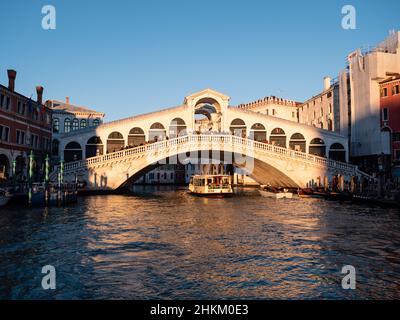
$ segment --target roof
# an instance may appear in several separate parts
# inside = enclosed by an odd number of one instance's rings
[[[70,112],[83,113],[100,114],[104,116],[105,114],[102,112],[96,111],[83,106],[78,106],[70,104],[68,104],[64,102],[56,100],[51,100],[52,104],[52,105],[51,109],[57,111],[65,111]]]

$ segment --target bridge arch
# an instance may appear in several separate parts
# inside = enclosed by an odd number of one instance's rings
[[[272,130],[270,136],[270,143],[277,146],[286,148],[286,135],[285,131],[281,128],[280,129],[279,127]]]
[[[107,153],[115,152],[121,150],[125,145],[124,137],[123,136],[120,132],[116,131],[114,131],[108,135],[107,144]]]
[[[87,140],[85,152],[86,158],[88,158],[96,156],[103,155],[104,149],[103,143],[100,137],[98,136],[94,136]]]
[[[81,145],[77,142],[76,141],[72,141],[67,144],[64,150],[64,160],[67,162],[82,160],[82,149]]]
[[[181,118],[178,117],[171,120],[169,127],[169,138],[175,138],[182,135],[186,134],[187,130],[187,127],[185,121]]]
[[[245,121],[239,118],[235,118],[237,119],[232,120],[230,126],[230,131],[232,135],[238,136],[244,138],[246,137],[247,131],[247,127]]]
[[[309,154],[315,155],[317,156],[326,157],[326,146],[324,140],[320,138],[315,138],[310,141],[309,150]]]
[[[330,146],[329,153],[329,158],[333,160],[344,162],[346,162],[346,153],[345,149],[343,145],[339,143],[334,143]]]
[[[164,125],[159,122],[155,122],[150,126],[149,133],[149,142],[155,142],[164,140],[166,136],[166,130],[164,126]]]
[[[134,147],[145,144],[146,140],[145,133],[143,129],[139,127],[135,127],[131,129],[128,134],[128,146]]]
[[[266,129],[264,125],[260,123],[256,123],[254,124],[253,124],[250,130],[250,134],[249,135],[250,139],[261,142],[266,142],[267,140],[267,133]]]
[[[306,151],[306,140],[302,133],[294,133],[291,137],[289,141],[289,148],[293,150],[303,152],[305,153]]]

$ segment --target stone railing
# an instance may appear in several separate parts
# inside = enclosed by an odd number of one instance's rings
[[[256,157],[257,152],[266,153],[291,159],[300,161],[304,163],[309,163],[332,169],[336,169],[350,173],[359,174],[364,174],[358,170],[357,166],[293,150],[240,137],[231,135],[189,135],[136,147],[86,159],[65,164],[65,172],[67,173],[97,165],[135,157],[146,156],[153,153],[179,148],[183,153],[191,150],[209,148],[209,150],[223,150],[241,153],[244,152],[248,155],[252,152],[251,156]]]

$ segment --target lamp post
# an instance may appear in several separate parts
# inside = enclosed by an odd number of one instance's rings
[[[13,184],[13,188],[15,192],[16,180],[16,160],[15,158],[12,162],[12,170]]]
[[[47,153],[45,160],[45,176],[44,180],[45,188],[45,202],[47,206],[49,199],[49,169],[50,171],[49,160],[50,160],[48,155]]]
[[[28,203],[30,207],[32,203],[32,193],[33,175],[33,164],[34,158],[33,151],[32,149],[29,155],[29,163],[28,180],[29,185],[28,194]]]

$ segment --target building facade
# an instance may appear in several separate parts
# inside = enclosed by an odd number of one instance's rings
[[[337,81],[333,81],[328,77],[324,77],[324,88],[323,92],[315,96],[298,106],[299,123],[300,123],[319,128],[338,132],[340,131],[339,102],[339,84]]]
[[[291,100],[275,97],[277,96],[269,96],[259,100],[244,104],[238,105],[238,108],[255,112],[261,113],[269,116],[276,117],[287,120],[297,122],[298,120],[297,108],[301,103]]]
[[[398,182],[400,179],[400,75],[393,76],[380,83],[380,90],[381,96],[380,100],[381,114],[381,128],[383,134],[386,134],[386,139],[384,142],[389,150],[388,151],[391,155],[391,174]]]
[[[381,97],[381,83],[390,77],[400,75],[400,32],[393,32],[385,40],[373,49],[361,50],[357,50],[348,56],[348,66],[341,74],[343,86],[341,90],[341,109],[340,114],[343,118],[341,121],[341,134],[349,136],[350,145],[350,155],[353,163],[358,164],[360,167],[368,172],[382,172],[389,166],[392,157],[387,130],[382,128],[382,109],[381,105],[386,97]],[[392,97],[390,100],[397,99]]]
[[[14,70],[8,70],[8,87],[0,85],[0,165],[5,171],[5,175],[11,177],[14,167],[17,178],[23,179],[27,179],[28,159],[28,155],[32,151],[34,155],[34,179],[39,180],[43,174],[44,159],[51,151],[51,137],[52,137],[51,124],[52,110],[43,104],[43,87],[37,85],[36,90],[37,96],[35,101],[15,91],[15,83],[17,72]]]
[[[83,106],[78,106],[70,104],[70,100],[68,96],[65,102],[54,100],[50,100],[46,101],[46,105],[52,110],[52,129],[53,133],[52,148],[52,154],[53,160],[57,162],[64,155],[60,152],[59,147],[60,140],[64,134],[70,133],[70,132],[84,129],[88,127],[96,127],[103,123],[105,114],[101,112],[95,111]],[[80,159],[83,155],[76,154],[80,151],[72,149],[65,155],[68,162],[75,158]],[[93,156],[100,153],[100,150],[97,150],[96,147],[92,147],[89,152]],[[97,144],[94,140],[93,145]]]

